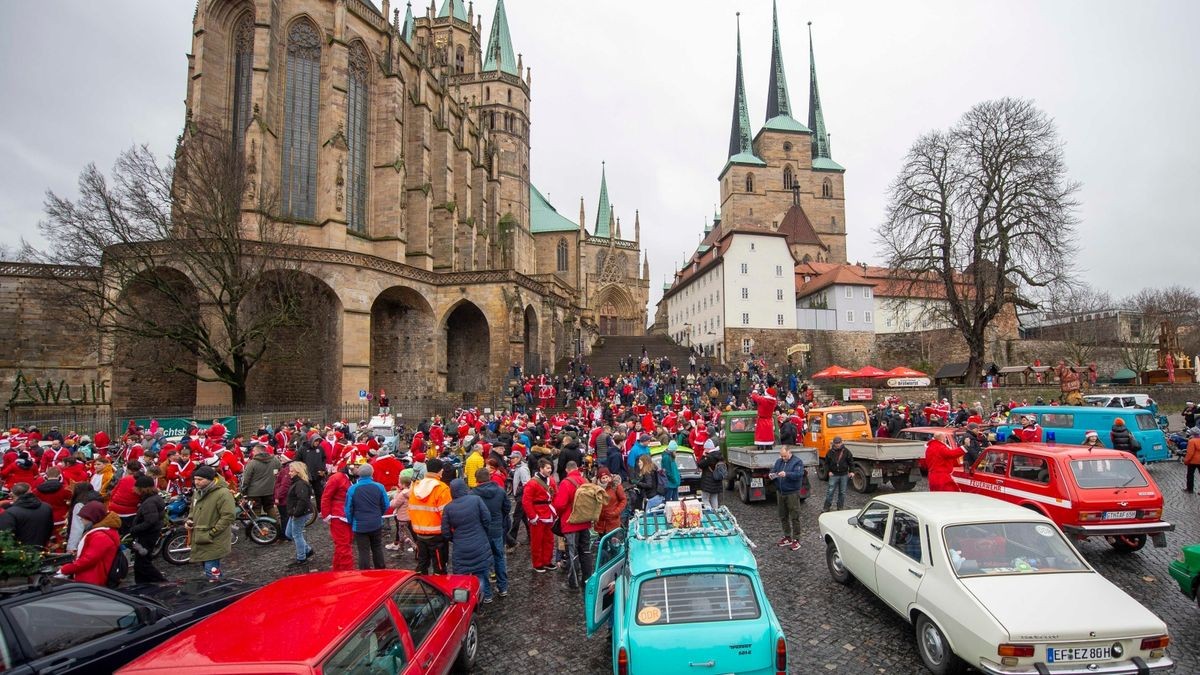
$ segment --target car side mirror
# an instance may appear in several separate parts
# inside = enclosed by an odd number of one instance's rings
[[[861,523],[859,515],[855,514],[848,519],[848,523],[857,527],[861,527]]]
[[[452,599],[454,603],[464,603],[468,601],[470,597],[469,589],[463,588],[457,588],[453,590]]]

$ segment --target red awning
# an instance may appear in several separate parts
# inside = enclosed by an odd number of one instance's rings
[[[890,378],[920,378],[929,377],[927,374],[904,366],[898,366],[888,371],[883,375]]]
[[[865,379],[875,379],[884,377],[888,377],[888,372],[872,366],[866,366],[851,374],[849,377]]]
[[[846,368],[836,365],[834,365],[820,371],[812,376],[813,379],[842,379],[849,378],[854,376],[854,372]]]

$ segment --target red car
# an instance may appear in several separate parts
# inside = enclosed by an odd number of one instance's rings
[[[960,445],[957,436],[966,433],[963,429],[956,427],[932,426],[924,427],[908,427],[897,432],[896,437],[907,440],[917,440],[926,442],[935,436],[950,448],[956,448]],[[922,476],[928,476],[928,467],[926,459],[923,455],[917,462]]]
[[[1148,535],[1157,547],[1165,546],[1165,533],[1174,530],[1174,525],[1162,520],[1164,497],[1142,464],[1130,454],[1112,449],[1038,443],[1011,443],[988,446],[969,471],[965,468],[956,469],[951,476],[961,491],[987,495],[1038,511],[1055,521],[1064,532],[1080,539],[1095,536],[1104,537],[1117,551],[1130,552],[1143,548]]]
[[[473,617],[480,597],[479,579],[470,575],[428,576],[400,570],[373,570],[357,572],[325,572],[291,576],[275,581],[182,632],[117,671],[122,674],[160,674],[337,673],[448,673],[453,666],[466,671],[474,665],[478,649],[478,629]]]

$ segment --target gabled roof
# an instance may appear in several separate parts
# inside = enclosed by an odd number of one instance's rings
[[[517,70],[517,62],[515,53],[513,49],[503,0],[497,0],[497,5],[484,58],[483,71],[501,71],[520,77],[521,73]]]
[[[826,272],[814,278],[810,278],[809,283],[802,283],[802,280],[798,281],[796,293],[797,297],[806,297],[832,286],[839,285],[875,287],[875,282],[869,280],[854,271],[855,266],[840,266],[835,269]]]
[[[466,22],[467,20],[467,14],[464,6],[462,0],[444,0],[437,16],[440,18],[453,15],[453,18]]]
[[[778,231],[786,235],[789,244],[808,245],[814,245],[819,246],[826,250],[829,248],[821,239],[800,204],[793,204],[786,213],[783,220],[780,224]]]
[[[803,276],[817,277],[841,267],[847,267],[874,286],[874,296],[881,298],[944,300],[946,296],[941,280],[933,278],[923,280],[911,278],[896,270],[884,267],[844,263],[810,262],[796,265],[797,288],[803,287]],[[970,276],[961,275],[960,290],[965,295],[972,292]]]
[[[689,284],[692,279],[701,275],[722,262],[725,254],[728,250],[735,234],[785,238],[781,233],[751,225],[740,225],[721,229],[719,237],[705,239],[697,250],[681,269],[676,271],[674,281],[663,295],[664,300]]]
[[[556,210],[531,182],[530,187],[530,229],[532,233],[578,231],[579,225],[559,214]]]

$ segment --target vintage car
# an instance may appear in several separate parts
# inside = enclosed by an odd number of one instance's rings
[[[702,472],[698,466],[695,456],[688,448],[681,448],[674,454],[680,475],[680,485],[678,489],[680,497],[685,497],[699,495],[700,491],[699,485]],[[661,456],[666,447],[660,445],[650,449],[652,459],[657,467],[661,469]]]
[[[935,436],[949,447],[954,448],[960,447],[959,438],[965,431],[956,427],[931,426],[923,427],[907,427],[896,433],[896,438],[908,440],[917,440],[926,442]],[[928,469],[926,459],[922,457],[918,463],[921,475],[928,476]]]
[[[347,572],[321,572],[281,578],[174,637],[118,671],[122,674],[203,675],[258,673],[320,674],[343,673],[448,673],[454,667],[469,671],[477,656],[479,635],[474,613],[480,598],[479,579],[471,575],[420,575],[405,570],[370,570]]]
[[[213,583],[203,580],[132,586],[119,591],[87,583],[52,581],[48,584],[0,588],[0,670],[7,674],[48,673],[63,675],[111,672],[177,633],[255,591],[256,585],[231,579]]]
[[[734,672],[753,675],[776,675],[787,672],[787,643],[780,623],[775,616],[761,582],[751,544],[725,506],[715,511],[705,508],[700,513],[700,527],[673,527],[664,505],[645,512],[634,512],[627,529],[613,530],[601,540],[594,573],[586,583],[584,603],[588,637],[611,623],[612,661],[614,674],[650,673],[660,675]]]
[[[1065,444],[1082,444],[1088,430],[1096,431],[1102,444],[1107,447],[1110,443],[1110,431],[1116,419],[1122,419],[1126,427],[1137,440],[1141,447],[1136,456],[1143,462],[1155,462],[1173,459],[1166,437],[1155,415],[1147,410],[1137,409],[1083,406],[1028,406],[1012,409],[1009,419],[1014,422],[1026,415],[1034,417],[1043,430],[1044,440]],[[996,427],[996,437],[999,442],[1003,442],[1012,435],[1012,424]]]
[[[1170,574],[1179,586],[1182,593],[1190,599],[1200,602],[1200,545],[1192,545],[1183,547],[1180,559],[1171,562],[1168,569]]]
[[[961,491],[985,495],[1013,503],[1049,516],[1065,532],[1077,538],[1102,537],[1117,551],[1132,552],[1144,547],[1148,535],[1157,547],[1165,547],[1165,533],[1174,530],[1174,525],[1163,520],[1163,496],[1143,465],[1126,452],[1101,448],[1039,443],[993,444],[985,449],[972,468],[962,467],[952,472],[952,478]]]
[[[914,626],[918,653],[929,671],[939,675],[963,672],[967,666],[992,675],[1071,675],[1163,672],[1175,666],[1164,651],[1170,639],[1164,622],[1091,567],[1049,518],[1032,511],[978,495],[938,492],[882,495],[873,499],[860,512],[838,511],[821,514],[818,524],[826,547],[827,567],[835,583],[859,582]]]

